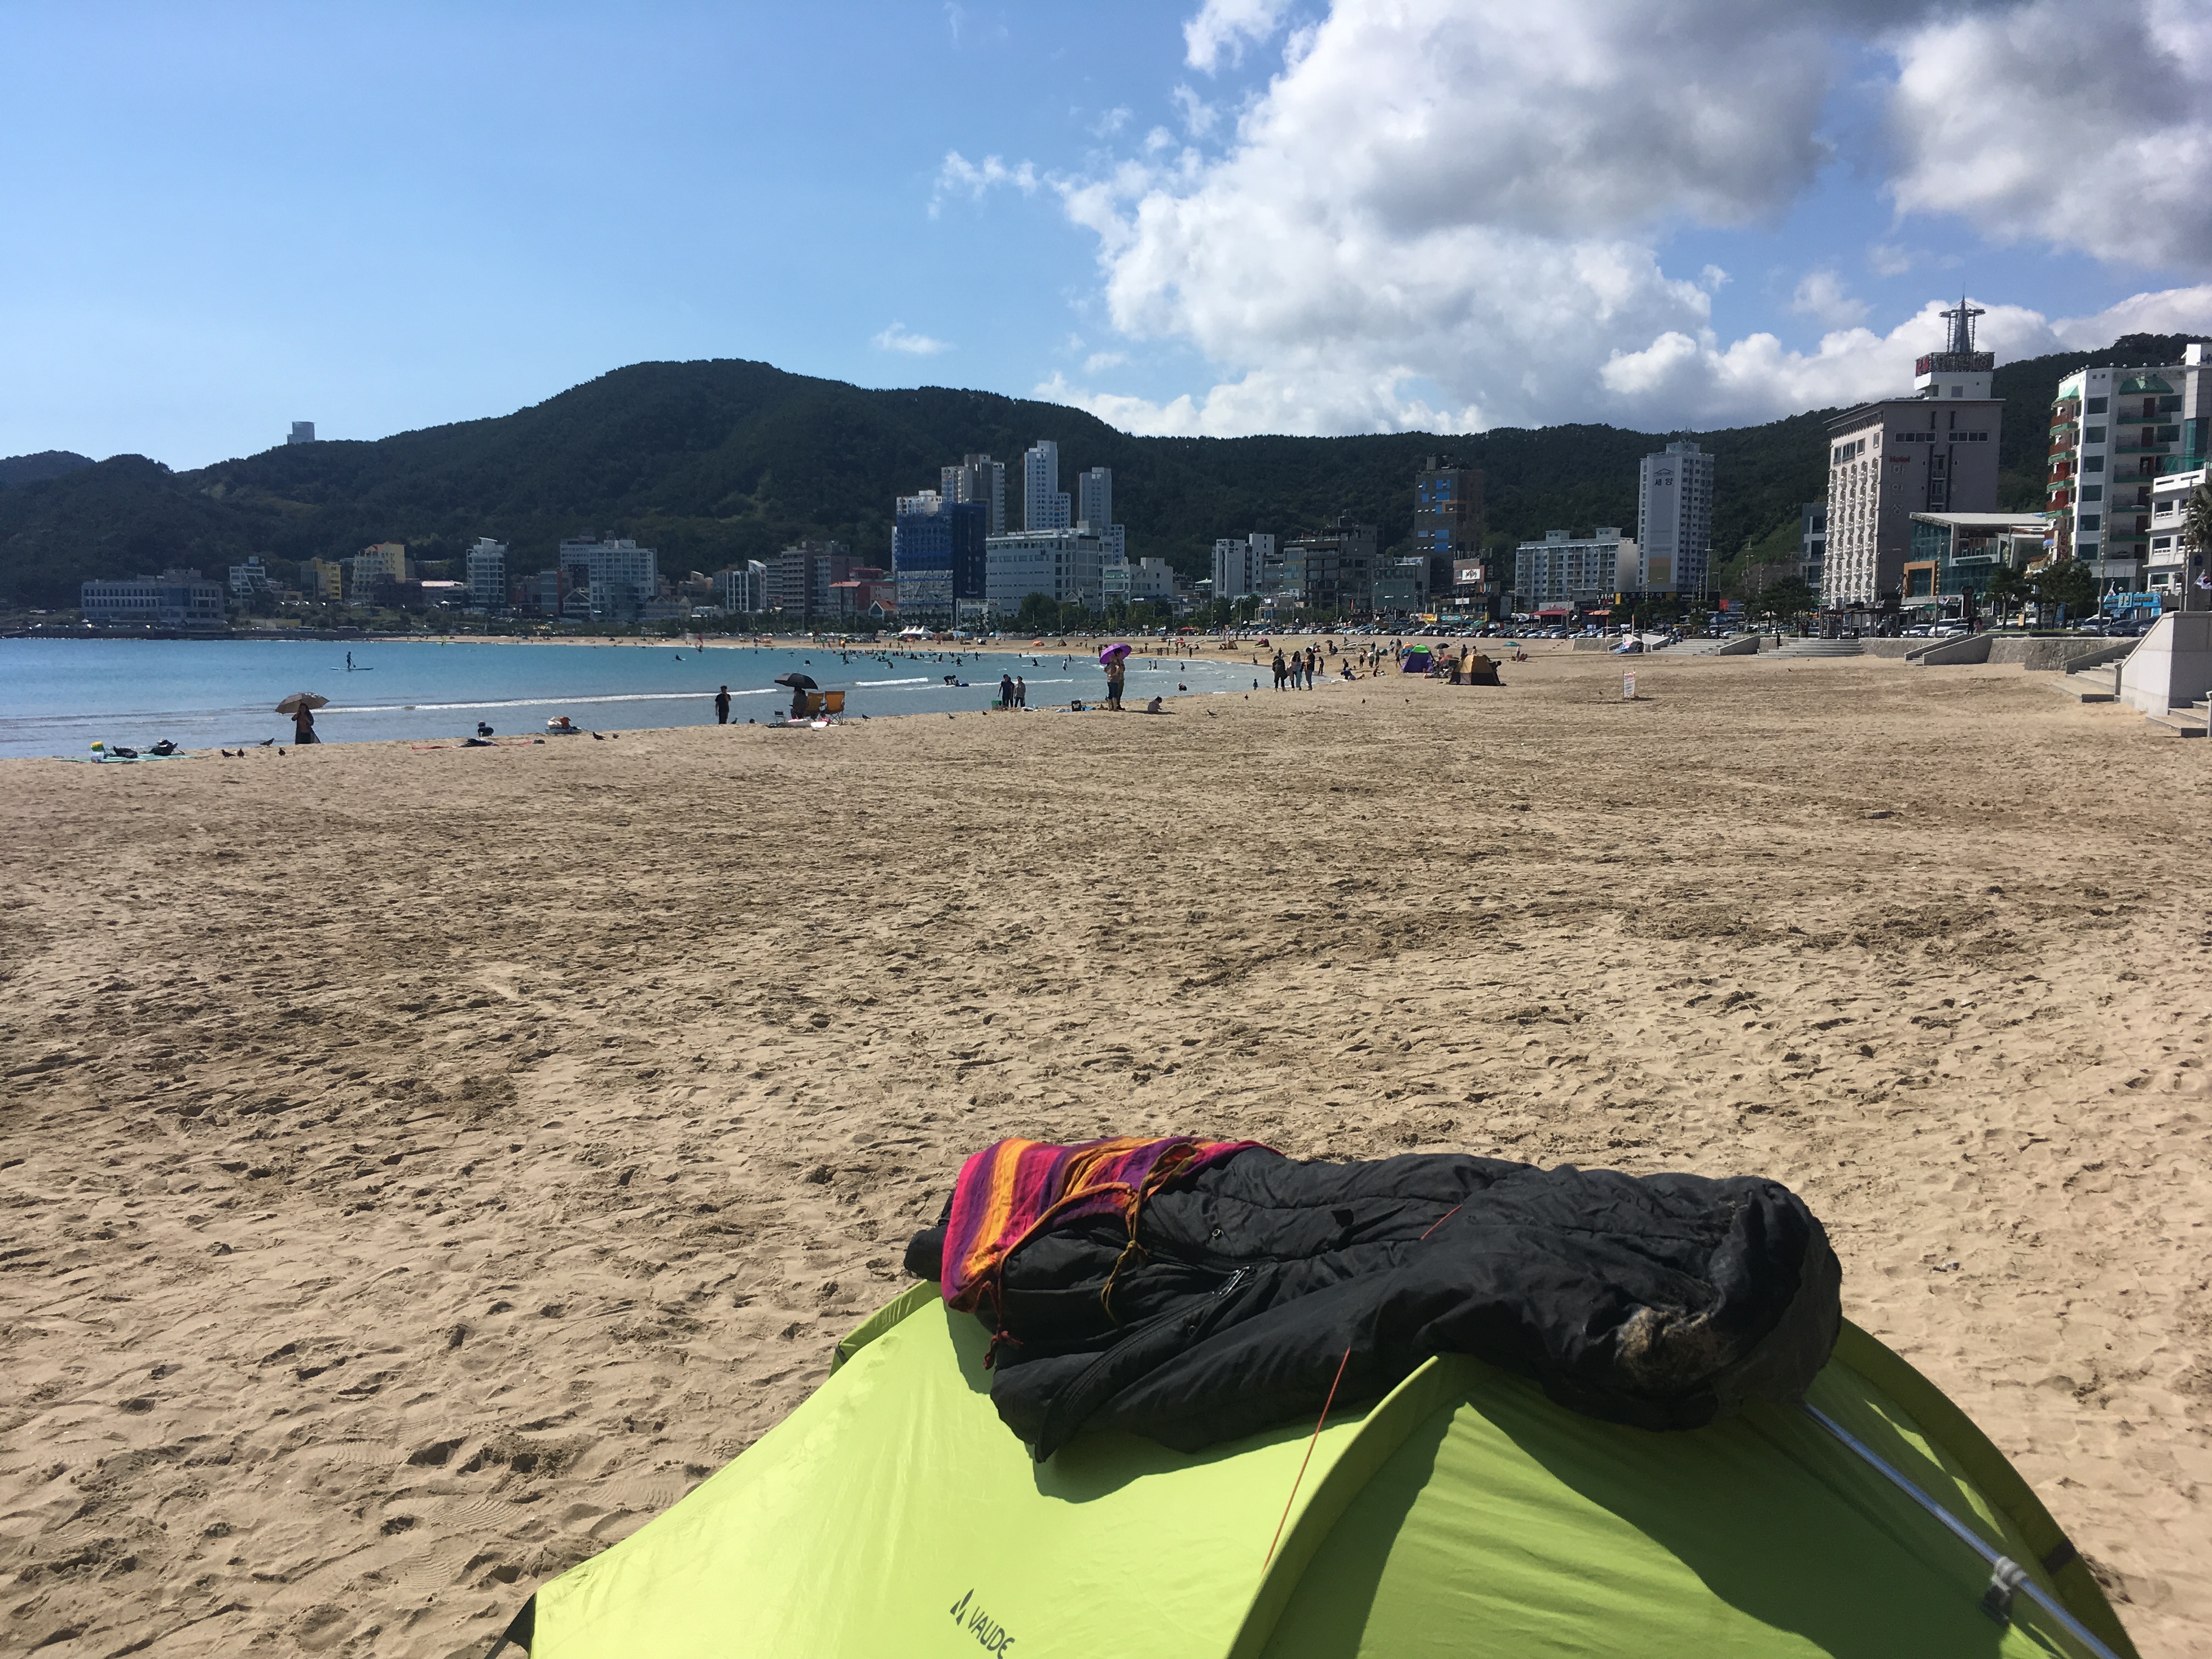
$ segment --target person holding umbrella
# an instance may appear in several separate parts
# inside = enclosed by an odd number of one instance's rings
[[[1126,679],[1126,661],[1132,649],[1127,643],[1115,643],[1103,647],[1099,653],[1099,659],[1105,669],[1107,682],[1105,707],[1117,712],[1121,711],[1121,698]]]
[[[787,687],[793,690],[793,701],[788,717],[793,720],[804,719],[807,711],[807,692],[817,689],[816,679],[801,672],[793,672],[775,678],[774,684]]]
[[[326,705],[327,699],[317,694],[301,692],[288,697],[277,705],[276,712],[290,714],[295,723],[295,745],[301,745],[319,743],[316,732],[313,709]]]

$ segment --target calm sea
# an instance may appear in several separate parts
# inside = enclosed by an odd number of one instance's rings
[[[811,674],[824,689],[848,690],[848,717],[982,709],[995,699],[1001,670],[1024,677],[1032,708],[1102,696],[1104,679],[1093,653],[976,653],[740,647],[696,649],[670,641],[613,646],[226,641],[0,640],[0,757],[87,755],[94,741],[143,749],[165,737],[188,749],[289,740],[292,724],[273,705],[296,690],[329,697],[316,722],[324,742],[472,735],[480,720],[502,736],[538,734],[556,714],[601,732],[713,723],[716,688],[731,687],[733,721],[767,720],[789,702],[773,678],[793,670]],[[1126,697],[1250,689],[1255,672],[1242,652],[1230,660],[1133,657]]]

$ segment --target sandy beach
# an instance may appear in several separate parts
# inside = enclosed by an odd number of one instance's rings
[[[2212,755],[2008,667],[1922,670],[1889,660],[1641,659],[1627,703],[1617,660],[1554,652],[1482,690],[1396,680],[1175,701],[1166,714],[935,714],[812,732],[708,727],[478,751],[373,743],[125,767],[0,763],[11,877],[0,894],[0,1506],[1,1650],[47,1654],[479,1656],[532,1586],[637,1528],[762,1434],[823,1376],[836,1338],[902,1285],[896,1263],[969,1151],[1008,1133],[1063,1140],[1131,1130],[1254,1137],[1305,1157],[1456,1148],[1540,1161],[1776,1176],[1808,1197],[1844,1258],[1845,1310],[1932,1376],[2013,1457],[2097,1570],[2149,1659],[2212,1654],[2212,921],[2202,880]]]

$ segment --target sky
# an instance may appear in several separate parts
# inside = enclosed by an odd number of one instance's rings
[[[304,419],[326,438],[358,438],[512,411],[631,362],[739,356],[861,385],[970,386],[1079,406],[1139,434],[1443,432],[1596,420],[1658,432],[1741,424],[1901,390],[1961,294],[1984,308],[1981,343],[2007,358],[2100,345],[2131,330],[2212,331],[2212,10],[2200,0],[1117,0],[1109,3],[507,4],[9,3],[0,25],[0,453],[143,453],[181,469],[264,450]]]

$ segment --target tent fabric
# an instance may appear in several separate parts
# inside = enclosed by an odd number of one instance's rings
[[[830,1380],[753,1447],[659,1518],[539,1589],[530,1626],[532,1659],[751,1659],[1145,1655],[1150,1659],[1555,1659],[1614,1652],[1678,1659],[1712,1656],[1972,1656],[2010,1659],[2081,1652],[2024,1597],[2004,1627],[1979,1611],[1988,1571],[1975,1554],[1796,1407],[1754,1401],[1732,1420],[1669,1435],[1596,1421],[1560,1408],[1530,1382],[1464,1355],[1431,1359],[1372,1406],[1329,1416],[1299,1477],[1312,1424],[1289,1425],[1192,1456],[1126,1433],[1089,1432],[1040,1465],[1001,1427],[983,1387],[986,1331],[920,1284],[847,1338]],[[2081,1562],[2041,1567],[2071,1553],[2033,1494],[1956,1408],[1877,1340],[1847,1325],[1810,1398],[2049,1590],[2125,1659],[2134,1651]]]
[[[1190,1174],[1152,1195],[1137,1218],[1138,1261],[1126,1260],[1130,1234],[1117,1217],[1037,1231],[1001,1263],[997,1312],[978,1310],[1012,1341],[998,1348],[991,1396],[1008,1425],[1044,1460],[1086,1425],[1141,1433],[1186,1451],[1315,1415],[1330,1394],[1346,1403],[1378,1398],[1433,1353],[1467,1352],[1537,1378],[1553,1398],[1583,1412],[1653,1429],[1694,1426],[1733,1412],[1747,1397],[1796,1400],[1827,1358],[1840,1317],[1838,1264],[1817,1219],[1781,1184],[1753,1177],[1644,1176],[1444,1153],[1347,1163],[1296,1160],[1256,1147]],[[937,1276],[933,1228],[908,1246],[909,1268]]]

